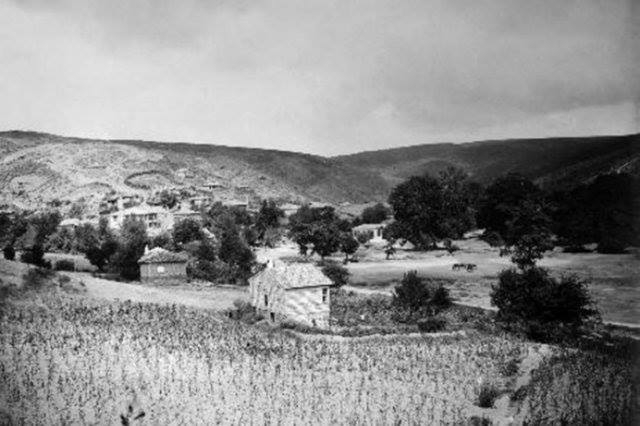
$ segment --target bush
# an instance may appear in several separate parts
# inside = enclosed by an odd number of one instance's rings
[[[410,271],[404,275],[400,284],[395,288],[394,303],[399,306],[403,307],[415,312],[426,309],[433,313],[438,312],[451,306],[451,299],[448,290],[442,286],[441,282],[433,280],[426,280],[418,276],[416,271]]]
[[[13,261],[15,258],[15,249],[11,246],[5,246],[3,250],[4,259]]]
[[[263,316],[256,312],[255,308],[249,303],[240,299],[236,299],[233,303],[235,307],[227,312],[228,317],[237,320],[250,324],[253,324],[263,319]]]
[[[48,269],[40,268],[32,268],[25,272],[22,277],[23,284],[26,289],[40,289],[53,277],[54,273]]]
[[[30,248],[23,250],[20,257],[21,262],[31,264],[38,266],[45,266],[44,256],[44,252],[41,246],[36,245]]]
[[[499,389],[495,384],[491,383],[483,383],[479,389],[476,404],[477,405],[482,408],[493,408],[495,401],[500,394],[501,393]]]
[[[322,268],[322,272],[332,281],[334,285],[340,287],[344,285],[348,284],[350,275],[349,271],[343,266],[335,262],[331,262],[327,261]]]
[[[508,269],[501,272],[498,284],[493,286],[491,296],[492,304],[498,308],[497,320],[507,328],[516,331],[522,332],[530,338],[542,341],[556,341],[563,340],[571,335],[575,336],[579,329],[586,321],[597,318],[597,314],[587,290],[585,283],[574,276],[563,277],[559,279],[550,276],[547,270],[539,267],[533,267],[522,270]]]
[[[437,317],[429,317],[422,319],[418,320],[417,323],[418,329],[422,332],[430,333],[444,330],[446,323],[443,319]]]
[[[67,259],[62,259],[55,262],[54,269],[57,271],[74,271],[75,269],[75,263],[73,260]]]

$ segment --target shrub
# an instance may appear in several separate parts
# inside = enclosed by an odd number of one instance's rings
[[[239,299],[235,299],[233,303],[235,307],[227,312],[228,317],[237,320],[250,324],[253,324],[263,319],[263,316],[256,312],[255,308],[248,302]]]
[[[21,262],[35,265],[40,266],[44,266],[44,252],[41,246],[36,245],[30,248],[24,250],[21,254],[20,258]]]
[[[75,269],[75,263],[73,260],[67,259],[62,259],[55,262],[54,269],[58,271],[74,271]]]
[[[335,284],[333,285],[340,287],[346,284],[348,284],[350,275],[349,271],[343,266],[335,262],[331,262],[327,261],[322,268],[322,272]]]
[[[31,268],[23,274],[22,278],[24,287],[27,289],[40,289],[51,279],[54,274],[53,272],[47,269],[41,268]]]
[[[426,280],[418,276],[416,271],[411,271],[405,274],[400,284],[395,288],[394,303],[399,306],[403,307],[415,312],[426,309],[429,312],[438,312],[449,307],[452,302],[448,290],[442,286],[441,282],[433,280]]]
[[[500,394],[501,393],[499,389],[495,384],[486,382],[482,384],[479,389],[478,392],[476,403],[479,407],[484,408],[490,408],[494,407],[495,401]]]
[[[449,290],[440,284],[438,287],[436,287],[432,294],[429,304],[434,310],[439,311],[449,308],[452,304],[452,300],[450,295]]]
[[[401,282],[398,286],[395,287],[394,302],[398,305],[409,308],[411,310],[417,310],[424,306],[426,306],[429,300],[429,290],[424,280],[419,277],[416,271],[410,271],[405,273]]]
[[[498,284],[493,287],[491,296],[492,304],[498,307],[497,320],[508,329],[522,332],[532,339],[543,341],[556,341],[577,333],[578,329],[584,322],[597,317],[597,311],[592,308],[593,304],[587,290],[585,283],[574,276],[563,277],[559,279],[550,276],[547,270],[539,267],[532,267],[522,270],[508,269],[501,272]]]
[[[418,329],[422,332],[430,333],[444,330],[446,324],[444,320],[437,317],[432,316],[430,317],[424,318],[417,321]]]
[[[11,246],[5,246],[3,250],[4,259],[13,261],[15,258],[15,249]]]

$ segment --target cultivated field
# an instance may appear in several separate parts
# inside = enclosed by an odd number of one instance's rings
[[[208,310],[152,304],[110,302],[55,291],[11,298],[3,305],[0,320],[0,423],[35,424],[120,424],[120,414],[131,420],[143,412],[145,424],[415,424],[459,423],[473,416],[550,424],[563,420],[573,424],[625,423],[636,397],[630,362],[577,353],[548,359],[533,375],[533,382],[516,392],[526,380],[540,347],[510,338],[474,333],[449,337],[397,337],[331,340],[295,338],[281,332],[232,322]],[[492,383],[508,392],[490,410],[475,406],[482,383]],[[520,365],[518,372],[504,373],[505,367],[510,361]]]

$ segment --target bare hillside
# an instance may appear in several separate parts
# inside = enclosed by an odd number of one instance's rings
[[[292,201],[323,201],[337,203],[350,200],[361,201],[383,197],[387,189],[385,181],[375,174],[351,168],[329,159],[310,155],[277,151],[188,144],[168,144],[134,141],[107,141],[69,138],[30,132],[0,132],[0,184],[3,189],[2,197],[5,201],[34,205],[56,198],[69,200],[98,198],[112,190],[123,193],[143,193],[167,187],[196,187],[207,184],[215,186],[214,194],[221,199],[242,198],[246,196],[268,197]]]

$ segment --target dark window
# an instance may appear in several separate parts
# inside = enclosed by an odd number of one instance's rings
[[[275,320],[275,313],[271,312],[270,314],[270,318],[273,323]]]
[[[266,295],[264,295],[264,305],[267,306],[268,306],[268,296]]]
[[[323,303],[327,303],[328,293],[328,289],[324,288],[322,290],[322,301]]]

